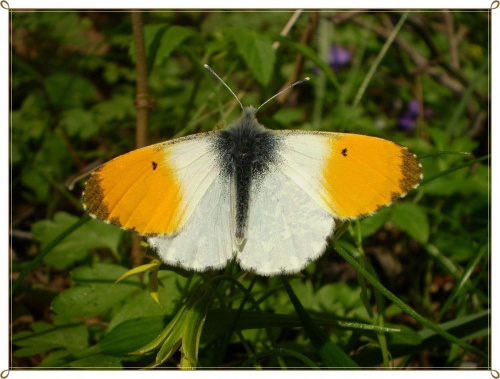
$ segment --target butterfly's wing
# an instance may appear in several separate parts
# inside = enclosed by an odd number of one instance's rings
[[[274,167],[258,183],[252,183],[247,229],[247,239],[237,256],[240,266],[244,269],[256,272],[261,275],[271,275],[297,272],[322,254],[326,246],[326,239],[332,232],[334,225],[333,217],[304,192],[294,179],[289,177],[278,167]]]
[[[415,156],[405,147],[383,139],[352,134],[296,131],[274,132],[278,140],[276,153],[278,157],[272,171],[260,182],[254,184],[251,193],[247,238],[246,244],[237,257],[242,267],[264,275],[297,272],[324,252],[327,238],[331,234],[335,218],[343,220],[354,219],[371,214],[417,187],[422,177],[421,166]]]
[[[147,236],[148,240],[165,262],[199,270],[224,266],[232,256],[234,249],[233,237],[234,233],[234,224],[230,217],[229,185],[220,174],[220,163],[211,145],[217,132],[209,132],[173,140],[139,149],[118,157],[105,164],[93,172],[85,187],[84,198],[84,206],[91,216]]]

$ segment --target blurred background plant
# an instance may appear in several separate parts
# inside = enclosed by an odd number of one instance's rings
[[[80,199],[86,173],[98,164],[135,148],[135,53],[130,12],[49,12],[12,12],[11,236],[12,280],[18,279],[12,295],[11,323],[13,367],[195,367],[472,367],[489,368],[489,173],[488,12],[288,12],[148,12],[143,14],[149,90],[153,101],[147,134],[148,144],[225,126],[241,112],[232,97],[202,68],[208,62],[248,104],[258,105],[286,85],[313,72],[311,81],[262,108],[259,120],[269,128],[352,132],[384,137],[410,147],[421,158],[425,176],[423,185],[403,200],[363,220],[339,226],[325,254],[294,278],[258,278],[231,265],[223,272],[195,274],[162,265],[148,249],[145,265],[134,268],[138,258],[131,253],[131,234],[95,220],[85,222]],[[74,226],[75,231],[62,240],[57,236]]]

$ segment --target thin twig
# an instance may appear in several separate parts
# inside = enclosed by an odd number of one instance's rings
[[[448,75],[448,73],[444,72],[433,65],[426,57],[421,54],[400,36],[396,36],[394,43],[408,55],[416,67],[418,71],[424,72],[431,76],[436,81],[440,83],[452,91],[458,94],[462,94],[464,90],[464,86],[457,80]],[[370,30],[375,33],[384,38],[389,38],[391,31],[375,25],[370,24],[359,18],[353,17],[352,22],[365,28]]]
[[[453,15],[448,11],[443,11],[443,17],[445,22],[448,38],[449,43],[450,61],[450,66],[457,70],[460,69],[458,49],[458,43],[454,29],[454,24]]]
[[[299,9],[294,12],[280,33],[280,36],[284,36],[288,35],[289,32],[298,19],[303,10]],[[275,50],[279,48],[280,43],[279,41],[275,41],[272,46]]]
[[[365,77],[354,99],[353,104],[353,108],[357,106],[367,87],[370,81],[382,60],[385,56],[389,48],[392,44],[402,26],[406,20],[408,16],[408,12],[405,12],[401,17],[398,23],[394,29],[390,34],[387,39],[374,62],[371,66],[369,71]]]
[[[304,45],[309,45],[312,38],[317,29],[318,21],[318,12],[309,12],[310,17],[309,22],[304,31],[302,35],[300,43]],[[293,72],[289,79],[287,81],[282,87],[280,91],[288,87],[299,80],[303,69],[304,61],[304,56],[301,54],[297,54],[295,60]],[[283,104],[291,93],[292,92],[284,92],[283,94],[277,97],[277,104]]]

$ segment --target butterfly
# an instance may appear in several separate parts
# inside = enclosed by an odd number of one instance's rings
[[[138,149],[111,160],[94,171],[85,185],[83,196],[84,209],[93,217],[143,235],[165,263],[196,271],[222,268],[235,257],[241,268],[265,276],[296,273],[323,254],[327,245],[327,240],[334,230],[336,220],[351,220],[370,215],[416,188],[423,177],[422,167],[417,158],[408,148],[384,139],[356,134],[294,130],[269,130],[257,121],[255,108],[242,106],[243,114],[224,130],[195,134]]]

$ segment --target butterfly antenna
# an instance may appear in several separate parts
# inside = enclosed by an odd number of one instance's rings
[[[244,108],[238,97],[236,95],[231,89],[215,72],[208,64],[204,64],[204,67],[216,78],[224,85],[235,98],[238,102],[243,111],[244,109]]]
[[[267,100],[263,103],[255,110],[255,114],[257,113],[260,108],[261,108],[266,104],[284,92],[294,87],[310,80],[310,79],[311,78],[307,77],[294,83],[288,87],[282,90]]]

